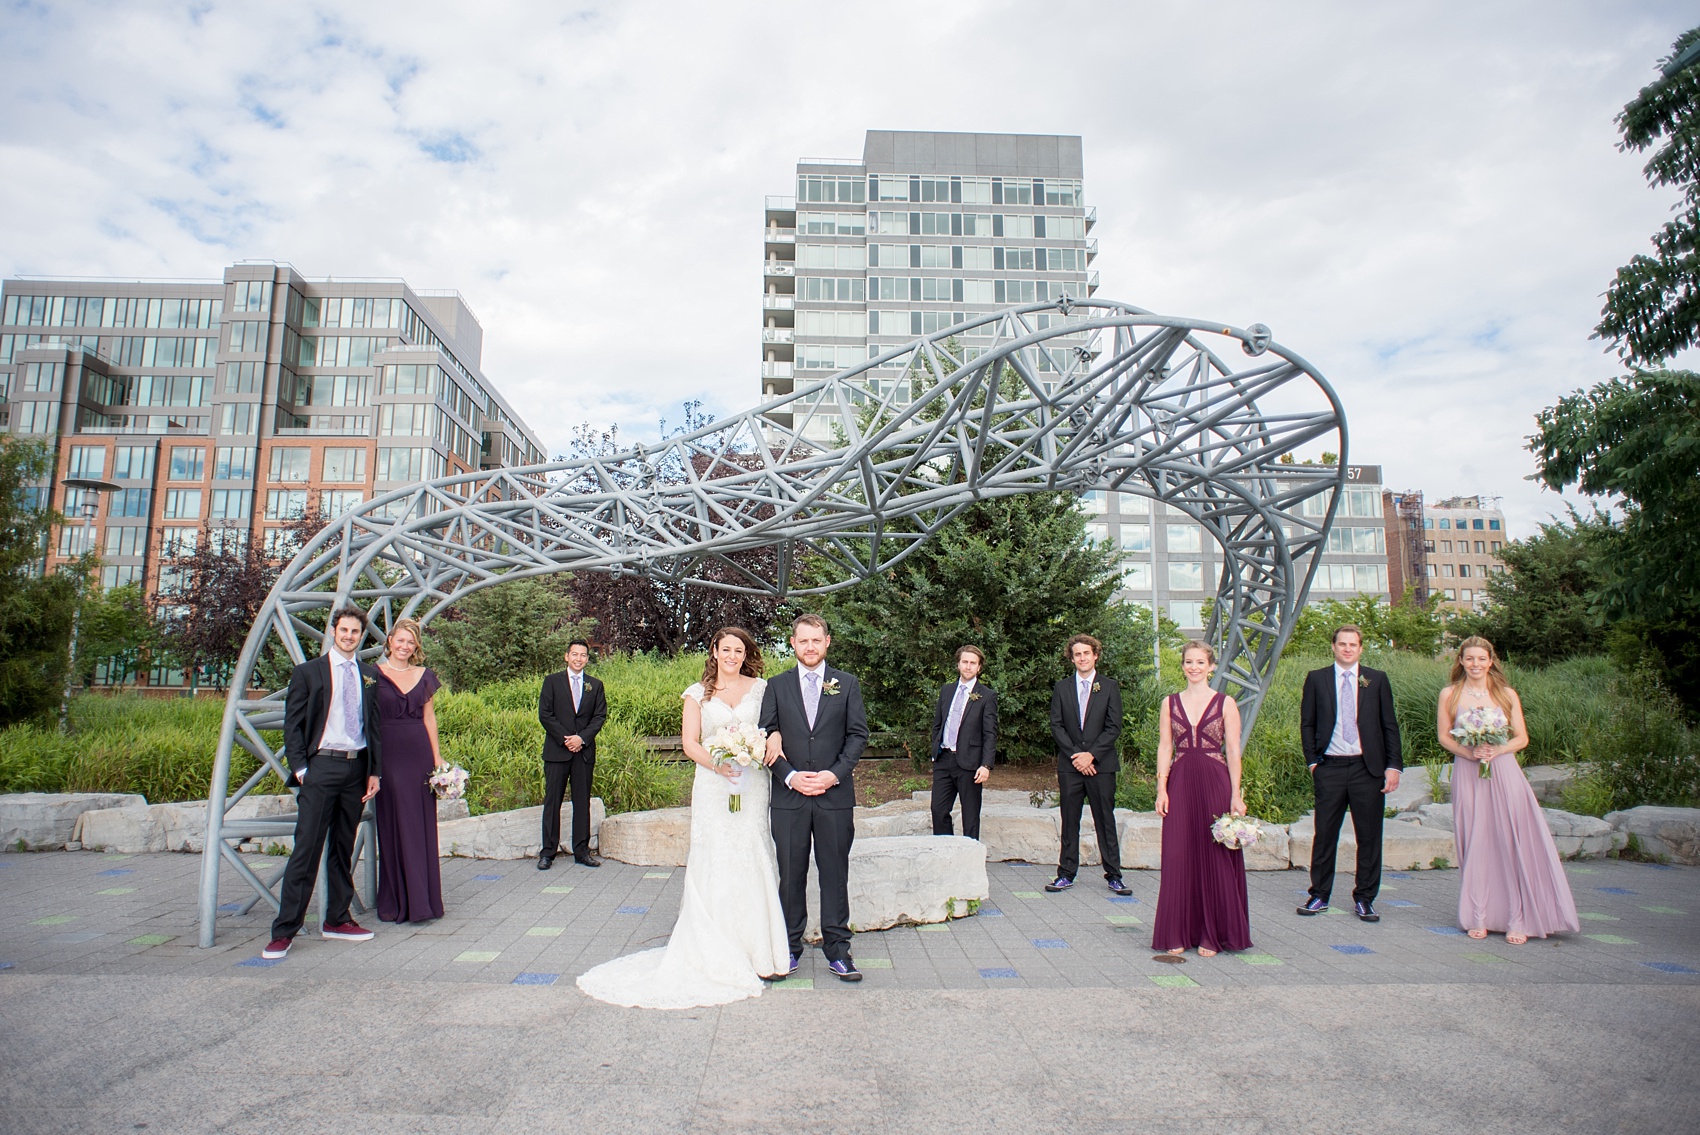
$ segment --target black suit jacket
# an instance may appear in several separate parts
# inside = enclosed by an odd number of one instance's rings
[[[541,759],[548,761],[569,761],[577,757],[592,761],[595,756],[595,737],[607,718],[607,705],[603,683],[586,672],[583,676],[583,693],[578,709],[574,710],[569,672],[564,670],[546,675],[542,684],[539,706],[539,719],[545,733]],[[563,739],[576,734],[584,740],[584,747],[576,755],[566,747]]]
[[[859,683],[853,675],[827,666],[823,674],[823,687],[814,728],[809,727],[801,689],[800,671],[794,667],[769,681],[764,692],[758,725],[769,733],[778,730],[782,739],[782,756],[773,767],[774,779],[771,806],[777,809],[799,809],[810,799],[784,785],[784,778],[794,771],[831,771],[838,782],[818,798],[821,807],[836,809],[854,808],[853,770],[865,749],[869,734]],[[829,692],[827,686],[836,681],[838,693]]]
[[[1357,701],[1358,732],[1366,769],[1380,777],[1387,768],[1402,769],[1401,740],[1390,683],[1386,673],[1359,664],[1358,671],[1360,680]],[[1314,765],[1321,761],[1333,735],[1338,715],[1338,698],[1334,665],[1307,673],[1301,700],[1301,739],[1306,765]]]
[[[286,698],[284,729],[285,757],[291,771],[291,785],[300,785],[299,775],[308,768],[308,757],[317,750],[330,710],[333,686],[330,656],[328,652],[293,668]],[[381,750],[380,717],[377,700],[378,671],[371,665],[361,662],[363,708],[370,777],[381,777]]]
[[[977,682],[965,705],[954,758],[960,769],[971,770],[982,767],[989,769],[994,765],[997,734],[996,706],[997,698],[996,692],[983,682]],[[936,706],[930,746],[931,758],[936,761],[940,758],[950,709],[960,682],[954,681],[945,684],[941,688]]]
[[[1123,711],[1119,685],[1114,679],[1098,674],[1088,700],[1085,725],[1081,727],[1078,698],[1078,673],[1072,673],[1054,686],[1050,709],[1051,727],[1058,751],[1058,768],[1073,768],[1071,758],[1075,752],[1092,753],[1098,773],[1118,771],[1119,766],[1117,744],[1123,725]]]

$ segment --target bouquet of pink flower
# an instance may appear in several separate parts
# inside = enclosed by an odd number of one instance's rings
[[[1229,813],[1215,818],[1211,828],[1212,839],[1230,849],[1245,849],[1255,846],[1261,837],[1260,821],[1254,817],[1236,815]]]
[[[469,775],[465,769],[451,764],[446,764],[436,768],[430,776],[427,783],[437,798],[453,800],[462,798]]]
[[[1450,733],[1461,745],[1472,749],[1481,745],[1497,745],[1505,743],[1509,737],[1505,715],[1496,707],[1478,707],[1466,711]],[[1481,759],[1478,763],[1478,777],[1484,779],[1491,778],[1491,761]]]
[[[751,724],[736,722],[722,728],[703,743],[718,766],[731,762],[738,766],[737,775],[730,778],[731,792],[728,801],[728,811],[741,812],[743,787],[752,767],[761,767],[767,732]]]

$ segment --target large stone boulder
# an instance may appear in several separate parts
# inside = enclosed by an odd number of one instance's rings
[[[665,809],[621,813],[609,816],[602,823],[600,833],[600,852],[604,857],[635,865],[677,867],[685,865],[689,850],[691,809],[687,806]]]
[[[1429,803],[1416,809],[1416,819],[1423,826],[1446,832],[1453,832],[1454,826],[1453,804],[1448,803]]]
[[[1626,836],[1634,836],[1640,849],[1647,854],[1668,857],[1672,862],[1689,865],[1700,865],[1700,809],[1645,805],[1607,814],[1603,819]]]
[[[438,841],[440,855],[479,859],[506,860],[534,858],[541,854],[542,805],[439,822]],[[602,799],[594,796],[591,801],[591,848],[597,848],[601,839],[605,839],[609,822],[620,817],[606,817]],[[562,839],[570,844],[571,806],[562,808]],[[686,843],[688,848],[688,818],[687,814]],[[603,854],[608,854],[604,843]]]
[[[1383,867],[1389,870],[1425,870],[1438,865],[1457,866],[1453,837],[1450,832],[1399,819],[1388,819],[1383,824]],[[1290,862],[1296,868],[1309,868],[1315,841],[1314,813],[1309,813],[1290,826]],[[1357,847],[1349,815],[1342,826],[1338,847],[1337,869],[1349,876],[1356,859]]]
[[[1017,807],[1038,807],[1046,805],[1035,805],[1032,799],[1033,793],[1026,790],[990,788],[982,788],[982,807],[994,805]],[[930,809],[931,789],[912,791],[911,801],[923,803]],[[1048,805],[1054,807],[1056,802],[1056,791],[1053,787],[1048,794]]]
[[[1399,785],[1394,791],[1384,796],[1384,806],[1399,812],[1413,812],[1422,806],[1431,803],[1434,799],[1426,769],[1419,765],[1403,770]]]
[[[146,805],[145,797],[137,794],[119,793],[32,793],[0,794],[0,846],[8,850],[58,850],[73,841],[78,818],[85,812],[93,810]]]
[[[1023,861],[1042,864],[1056,863],[1060,842],[1060,812],[1056,809],[1037,809],[1027,805],[996,804],[983,807],[981,822],[981,840],[985,845],[988,859],[992,861]],[[1095,839],[1092,844],[1094,857],[1096,853]]]
[[[1544,804],[1561,804],[1565,789],[1578,779],[1579,775],[1587,771],[1586,766],[1572,765],[1555,766],[1534,765],[1524,768],[1524,773],[1537,799]]]
[[[855,839],[921,835],[931,835],[930,802],[911,800],[896,800],[875,808],[856,807],[854,811]],[[955,814],[955,831],[961,832],[959,807]]]
[[[1124,809],[1116,809],[1117,838],[1120,844],[1121,864],[1124,869],[1145,870],[1160,869],[1162,818],[1155,812],[1136,812]],[[1102,859],[1088,809],[1082,819],[1082,841],[1083,863],[1099,864]],[[1085,859],[1087,844],[1091,849],[1091,859]]]
[[[1580,857],[1601,857],[1614,850],[1621,850],[1627,843],[1627,834],[1616,830],[1603,819],[1550,808],[1542,808],[1543,813],[1560,855],[1567,858]]]
[[[926,836],[857,838],[851,848],[849,878],[850,925],[855,932],[887,929],[895,926],[938,923],[968,915],[989,896],[985,846],[964,836]],[[821,937],[818,898],[818,876],[812,862],[807,886],[808,918],[805,939],[817,943]]]
[[[100,809],[84,812],[77,820],[72,839],[84,849],[129,854],[160,852],[165,850],[165,837],[153,805],[140,804],[131,806]],[[200,806],[204,814],[205,803]]]
[[[1293,865],[1291,861],[1291,843],[1288,825],[1275,824],[1260,820],[1260,837],[1258,843],[1244,853],[1245,868],[1249,871],[1266,871],[1287,870]]]

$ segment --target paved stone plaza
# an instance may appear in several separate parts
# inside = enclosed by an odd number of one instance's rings
[[[1693,1131],[1700,1093],[1691,1065],[1700,1037],[1700,869],[1601,861],[1569,864],[1583,932],[1518,948],[1455,931],[1456,872],[1390,875],[1376,926],[1342,914],[1296,918],[1305,876],[1295,871],[1250,876],[1254,953],[1168,965],[1152,960],[1148,934],[1158,875],[1132,872],[1133,899],[1115,899],[1089,874],[1072,894],[1043,894],[1047,867],[992,864],[990,900],[977,915],[948,924],[858,935],[854,953],[868,977],[858,986],[841,985],[812,951],[799,975],[755,999],[722,1008],[663,1013],[611,1008],[579,995],[572,978],[609,957],[666,941],[679,901],[683,871],[608,864],[594,872],[562,860],[546,874],[526,862],[443,860],[446,919],[415,929],[377,924],[373,943],[327,942],[305,934],[282,963],[260,959],[271,912],[222,915],[215,949],[194,947],[198,855],[0,854],[0,1127],[9,1132],[390,1132],[665,1131],[904,1132],[1013,1130],[1199,1132]],[[248,896],[228,871],[221,898],[234,905]]]

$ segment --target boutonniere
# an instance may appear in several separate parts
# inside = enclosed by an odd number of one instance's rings
[[[1091,687],[1092,693],[1101,692],[1101,683],[1095,681]]]
[[[1360,689],[1367,689],[1369,685],[1369,679],[1365,676],[1360,674],[1358,681],[1358,685]]]
[[[376,679],[368,675],[363,675],[363,684],[366,688],[370,688],[376,686]]]
[[[838,695],[842,692],[839,685],[839,680],[835,678],[826,679],[822,684],[822,694],[829,696],[834,696]]]
[[[966,701],[972,702],[980,700],[982,696],[977,692],[971,692],[967,697]]]

